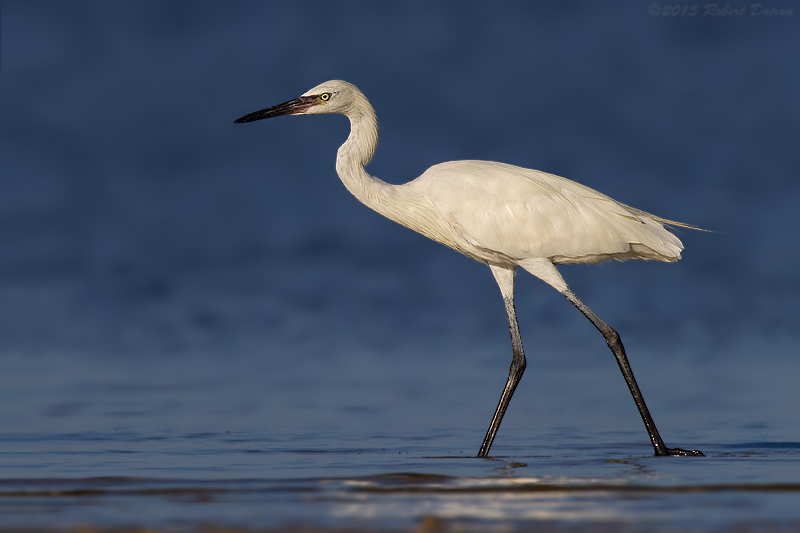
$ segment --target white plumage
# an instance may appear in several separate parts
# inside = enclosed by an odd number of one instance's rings
[[[380,214],[489,266],[492,271],[504,297],[512,339],[513,358],[508,380],[496,412],[479,453],[480,458],[487,456],[497,430],[526,364],[513,305],[513,276],[518,265],[559,290],[601,331],[618,362],[646,426],[657,455],[703,455],[699,452],[666,447],[658,433],[636,383],[617,333],[606,324],[572,293],[554,266],[558,264],[600,262],[606,260],[647,259],[673,262],[679,259],[683,244],[664,225],[690,226],[658,217],[622,204],[590,188],[554,175],[501,163],[482,161],[455,161],[434,165],[414,181],[399,185],[388,184],[369,175],[364,168],[373,156],[378,140],[378,126],[375,112],[364,95],[354,85],[338,80],[323,83],[293,100],[240,118],[235,122],[246,122],[287,114],[341,113],[351,120],[351,134],[337,152],[336,170],[347,189],[363,203]]]
[[[522,259],[545,258],[557,264],[596,262],[607,259],[626,259],[635,258],[674,261],[680,258],[681,242],[662,226],[663,220],[625,206],[589,188],[563,178],[537,171],[500,163],[480,161],[456,161],[436,165],[408,185],[424,192],[460,240],[476,248],[465,253],[477,259],[497,262],[505,266],[517,263]]]

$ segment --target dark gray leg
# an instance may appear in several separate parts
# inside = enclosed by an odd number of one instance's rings
[[[667,448],[660,436],[639,389],[631,369],[618,333],[604,322],[569,289],[561,291],[576,308],[582,312],[603,335],[609,347],[613,353],[617,361],[646,427],[657,456],[675,455],[690,456],[704,456],[702,452],[695,450],[684,450],[680,448]]]
[[[479,459],[487,457],[491,446],[512,396],[521,378],[526,366],[525,358],[514,307],[513,298],[504,296],[505,307],[508,319],[512,345],[513,357],[507,382],[493,418],[482,445],[478,454]]]

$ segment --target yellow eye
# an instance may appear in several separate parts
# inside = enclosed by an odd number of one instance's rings
[[[324,93],[320,95],[320,99],[323,101],[327,101],[330,99],[331,95],[331,93]]]

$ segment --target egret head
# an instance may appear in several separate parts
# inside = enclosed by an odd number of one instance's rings
[[[235,123],[243,123],[283,115],[338,113],[348,115],[362,108],[364,104],[370,106],[364,95],[353,85],[347,82],[339,80],[332,80],[323,83],[311,89],[296,99],[259,111],[249,114],[236,120]]]

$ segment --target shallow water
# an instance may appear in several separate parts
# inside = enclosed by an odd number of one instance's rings
[[[132,432],[100,434],[33,434],[2,440],[4,479],[0,485],[0,527],[62,527],[89,524],[99,527],[134,525],[156,527],[194,527],[204,524],[249,527],[271,527],[301,524],[322,527],[407,528],[433,517],[457,527],[508,529],[556,524],[562,527],[611,526],[632,529],[731,529],[739,527],[790,526],[800,524],[800,486],[796,473],[800,452],[800,443],[778,442],[722,444],[702,443],[707,458],[657,458],[649,456],[647,446],[632,442],[638,435],[600,433],[597,445],[557,445],[552,437],[532,455],[519,437],[499,447],[493,460],[478,460],[458,450],[457,442],[471,435],[439,434],[424,436],[377,435],[343,440],[333,435],[308,433],[276,439],[262,433],[180,434],[149,435]],[[50,468],[42,468],[42,455],[51,458]],[[116,477],[92,476],[115,471]],[[35,470],[52,475],[30,476]]]
[[[405,529],[436,521],[444,527],[502,530],[544,527],[646,530],[718,530],[800,526],[800,442],[785,438],[797,431],[797,391],[776,378],[772,396],[759,383],[772,375],[768,364],[747,366],[747,355],[731,353],[716,376],[699,368],[694,379],[671,391],[645,387],[657,371],[665,382],[682,380],[647,354],[633,364],[667,445],[702,449],[704,458],[655,457],[611,356],[568,354],[576,366],[554,364],[546,352],[531,362],[488,460],[474,458],[505,373],[501,361],[487,372],[470,358],[449,376],[441,367],[410,357],[390,375],[379,371],[347,381],[348,365],[331,364],[305,374],[311,389],[286,379],[289,372],[234,358],[224,362],[203,356],[136,360],[40,357],[33,367],[30,358],[11,359],[2,381],[4,407],[0,437],[0,527],[139,526],[192,529],[208,524],[247,528],[292,526]],[[750,370],[750,378],[732,398],[724,367]],[[796,376],[797,362],[784,356],[784,376]],[[416,383],[403,373],[421,372]],[[424,375],[445,375],[439,384]]]

